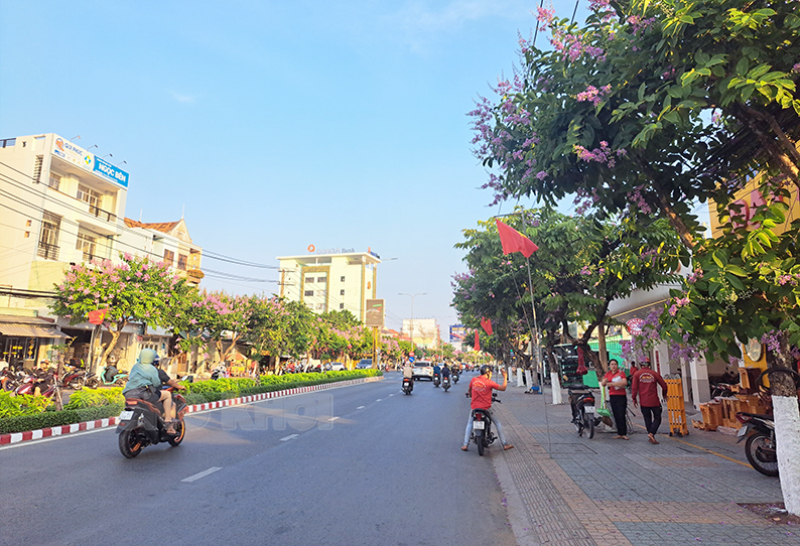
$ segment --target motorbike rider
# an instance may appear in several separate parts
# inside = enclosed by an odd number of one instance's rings
[[[487,412],[494,424],[504,450],[512,449],[514,446],[507,443],[503,431],[501,424],[497,418],[496,413],[492,411],[491,407],[492,403],[492,390],[505,391],[507,386],[507,374],[505,368],[501,369],[504,383],[500,385],[491,380],[492,372],[491,366],[483,365],[480,369],[480,376],[472,378],[469,385],[467,396],[471,398],[471,410],[477,409],[481,409]],[[463,451],[467,451],[469,442],[473,427],[473,422],[472,413],[470,412],[466,429],[464,443],[461,448]]]
[[[152,349],[142,349],[136,364],[132,368],[126,384],[121,393],[127,398],[139,398],[156,405],[161,402],[167,415],[167,408],[172,406],[171,392],[160,389],[162,382],[157,368],[153,365],[157,357],[156,351]],[[170,421],[166,433],[175,434],[174,425]]]
[[[438,362],[439,361],[435,362],[434,363],[433,371],[434,377],[434,381],[438,376],[440,379],[441,375],[441,368]]]
[[[410,361],[406,361],[403,367],[403,379],[408,378],[413,386],[413,366],[411,362]]]
[[[443,379],[446,378],[450,379],[451,372],[450,368],[446,362],[445,362],[441,370],[441,374]]]
[[[164,419],[168,424],[167,433],[171,433],[170,429],[174,430],[174,421],[176,417],[175,410],[175,406],[173,403],[171,394],[166,391],[162,390],[162,394],[161,398],[164,408]],[[162,369],[160,367],[160,357],[156,355],[153,365],[157,369],[162,386],[166,385],[181,390],[185,390],[185,387],[179,383],[177,379],[171,379],[167,373]],[[163,394],[168,393],[168,396],[164,399]]]

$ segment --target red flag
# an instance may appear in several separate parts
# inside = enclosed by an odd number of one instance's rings
[[[89,312],[88,315],[88,321],[92,324],[99,325],[103,323],[105,316],[110,310],[106,308],[107,309],[101,309]]]
[[[475,338],[474,347],[475,351],[480,351],[480,347],[479,334],[477,330],[475,332]]]
[[[515,252],[520,252],[528,259],[539,247],[526,237],[516,230],[497,219],[496,223],[504,254],[509,254]]]
[[[480,323],[481,325],[488,335],[492,335],[493,331],[491,322],[488,318],[483,317]]]

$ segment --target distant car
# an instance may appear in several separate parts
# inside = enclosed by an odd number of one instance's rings
[[[356,365],[355,369],[370,369],[374,366],[373,365],[372,359],[363,359]]]
[[[327,364],[326,363],[326,368],[330,371],[342,371],[346,370],[346,368],[344,364],[340,362],[331,362]]]
[[[413,374],[413,380],[424,378],[432,381],[434,373],[433,372],[433,363],[426,361],[418,361],[414,363]]]

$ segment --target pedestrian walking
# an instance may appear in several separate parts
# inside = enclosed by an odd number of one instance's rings
[[[608,387],[609,401],[617,429],[617,435],[613,439],[620,439],[629,440],[628,436],[626,415],[627,411],[627,396],[626,392],[627,380],[625,372],[619,368],[617,360],[613,359],[609,361],[609,370],[604,376],[601,382],[602,385]]]
[[[658,385],[662,387],[662,398],[667,399],[667,384],[657,371],[651,370],[651,364],[649,360],[641,361],[641,367],[633,377],[631,391],[633,406],[637,407],[637,395],[640,402],[642,414],[648,434],[648,439],[651,444],[659,444],[655,437],[661,424],[662,408],[661,401],[658,396]]]

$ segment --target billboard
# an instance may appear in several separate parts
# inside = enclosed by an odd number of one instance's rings
[[[67,140],[57,136],[53,143],[52,154],[102,178],[126,188],[128,187],[128,182],[129,174],[101,158],[96,156]]]
[[[375,327],[384,328],[384,299],[366,299],[366,320],[365,325],[368,327]]]
[[[463,325],[451,325],[450,330],[449,343],[464,343],[467,331],[466,327]]]

